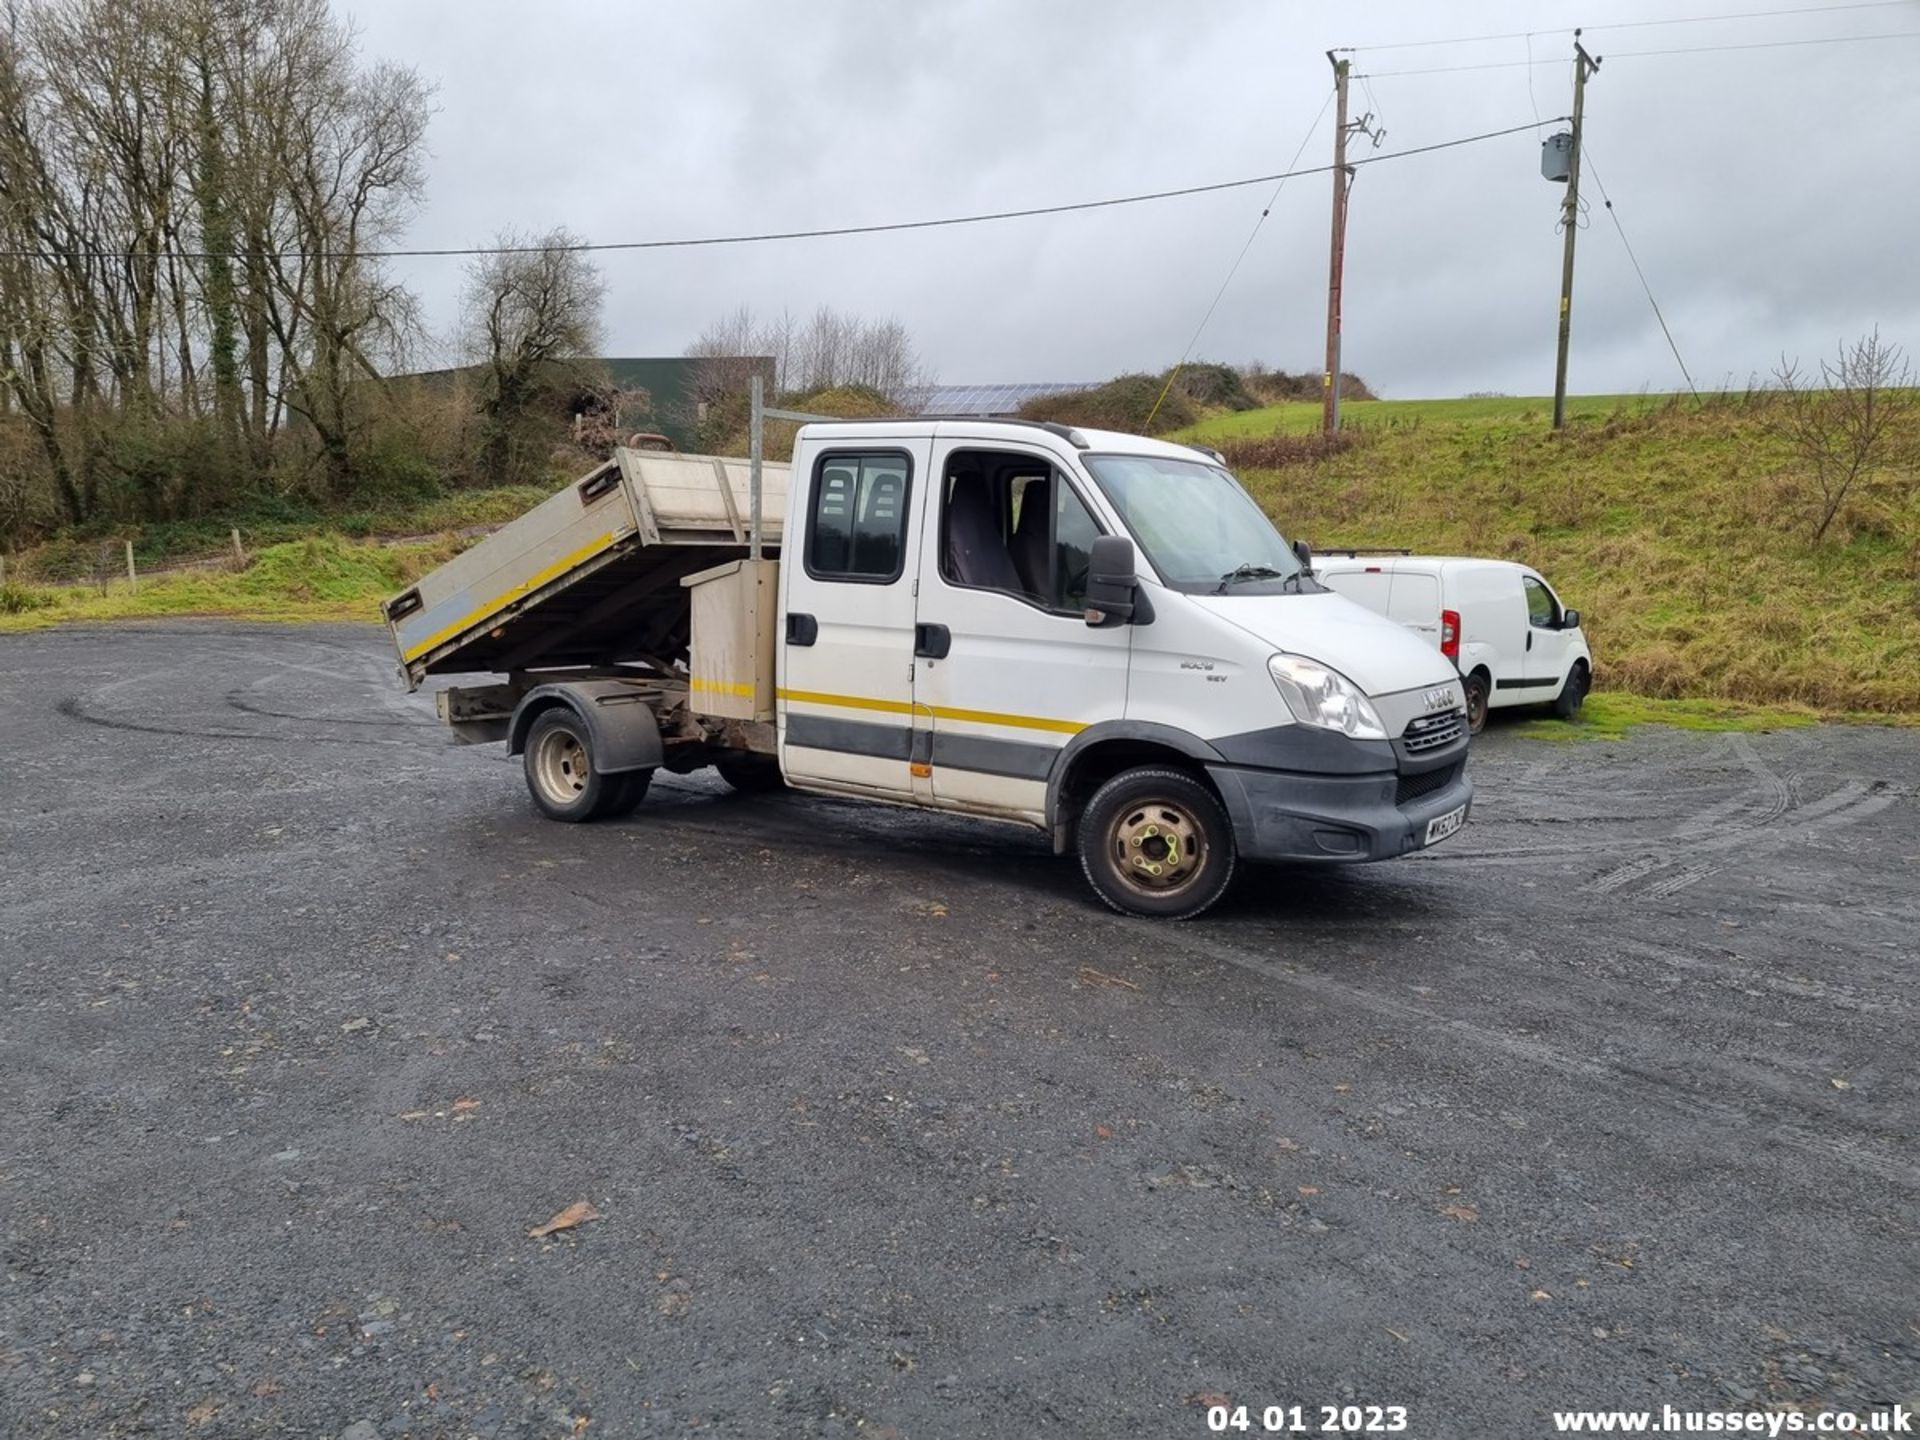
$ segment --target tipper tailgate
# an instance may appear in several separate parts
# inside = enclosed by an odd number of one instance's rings
[[[611,459],[387,601],[384,612],[410,686],[431,674],[618,663],[683,636],[688,605],[677,580],[746,550],[750,518],[746,461],[620,449]],[[767,545],[777,547],[787,467],[770,463],[764,467]]]
[[[632,494],[622,480],[618,465],[610,461],[482,540],[386,604],[387,618],[403,663],[413,665],[544,589],[576,578],[637,534],[639,522]]]

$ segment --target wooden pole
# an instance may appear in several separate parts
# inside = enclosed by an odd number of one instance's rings
[[[128,540],[124,542],[127,576],[131,588],[137,590],[137,577],[135,565],[133,542]]]
[[[236,526],[231,531],[232,544],[236,568],[245,568],[247,557],[243,546],[240,532]]]
[[[1339,427],[1339,387],[1341,360],[1341,314],[1348,180],[1346,153],[1348,130],[1348,87],[1350,61],[1336,59],[1329,53],[1336,80],[1336,115],[1333,178],[1333,204],[1323,404],[1323,430],[1330,435]]]
[[[1564,428],[1570,337],[1571,302],[1574,272],[1575,246],[1579,217],[1578,199],[1585,86],[1590,72],[1598,69],[1599,62],[1590,57],[1579,42],[1580,30],[1575,31],[1576,64],[1568,183],[1563,215],[1564,239],[1562,279],[1558,323],[1558,338],[1553,415],[1553,428],[1557,431]]]

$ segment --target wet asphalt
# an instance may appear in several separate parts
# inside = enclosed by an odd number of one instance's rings
[[[1406,1406],[1412,1437],[1544,1436],[1558,1407],[1849,1408],[1920,1399],[1920,1080],[1913,1019],[1920,932],[1920,731],[1835,727],[1739,737],[1642,729],[1622,743],[1546,744],[1497,726],[1474,747],[1475,820],[1428,856],[1342,872],[1249,870],[1210,918],[1176,927],[1108,915],[1038,834],[803,796],[733,797],[712,774],[662,778],[631,820],[578,828],[540,821],[500,747],[453,746],[425,697],[400,692],[380,631],[181,622],[0,636],[0,1241],[0,1433],[9,1436],[1204,1436],[1208,1404],[1306,1406]],[[540,1238],[528,1232],[580,1201],[601,1217]]]

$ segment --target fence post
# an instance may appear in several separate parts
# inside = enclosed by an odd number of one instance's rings
[[[245,567],[247,560],[246,553],[243,546],[239,529],[235,526],[231,532],[235,563],[237,569]]]
[[[127,577],[131,588],[137,591],[137,576],[135,566],[133,543],[130,539],[124,542],[125,550]]]

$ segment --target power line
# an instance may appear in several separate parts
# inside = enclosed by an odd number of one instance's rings
[[[1642,56],[1660,56],[1768,49],[1827,44],[1852,43],[1910,38],[1920,38],[1920,30],[1876,34],[1805,38],[1801,39],[1636,51],[1610,51],[1605,58],[1612,59]]]
[[[373,250],[354,252],[285,252],[290,256],[319,259],[372,259],[431,258],[540,253],[584,253],[713,247],[927,230],[1105,209],[1230,190],[1329,172],[1335,167],[1324,165],[1226,181],[1094,200],[930,219],[815,229],[643,241],[574,243],[562,246],[527,245]],[[1529,123],[1351,161],[1349,168],[1446,150],[1536,129]],[[120,251],[0,250],[0,257],[36,259],[88,258],[116,260],[126,258]],[[175,259],[245,258],[248,252],[230,252],[223,257],[208,252],[166,251]]]
[[[1827,4],[1783,9],[1701,16],[1664,18],[1650,20],[1593,24],[1584,28],[1591,30],[1637,29],[1678,25],[1829,13],[1884,8],[1911,7],[1910,0],[1853,0],[1853,3]]]
[[[1909,6],[1912,0],[1850,0],[1850,3],[1829,4],[1747,12],[1593,24],[1583,27],[1588,30],[1630,29],[1828,13]],[[1528,38],[1558,32],[1536,30],[1524,32],[1512,32],[1344,47],[1342,53],[1370,50],[1414,49]]]
[[[1245,259],[1285,185],[1287,177],[1283,176],[1271,194],[1255,222],[1241,250],[1232,264],[1176,365],[1171,372],[1142,429],[1150,429],[1152,422],[1199,341],[1231,283]],[[1333,98],[1331,89],[1288,165],[1289,170],[1296,165],[1316,132]]]
[[[1608,51],[1603,58],[1610,60],[1639,57],[1697,54],[1890,40],[1920,37],[1920,30],[1877,34],[1816,37],[1764,42],[1755,42],[1646,50]],[[1486,62],[1458,65],[1368,72],[1369,78],[1440,74],[1549,65],[1564,63],[1557,59]]]
[[[1698,400],[1698,392],[1646,277],[1621,223],[1609,194],[1593,163],[1589,147],[1583,142],[1581,148],[1582,158],[1591,173],[1602,196],[1605,208],[1613,222],[1667,342],[1694,398]]]

